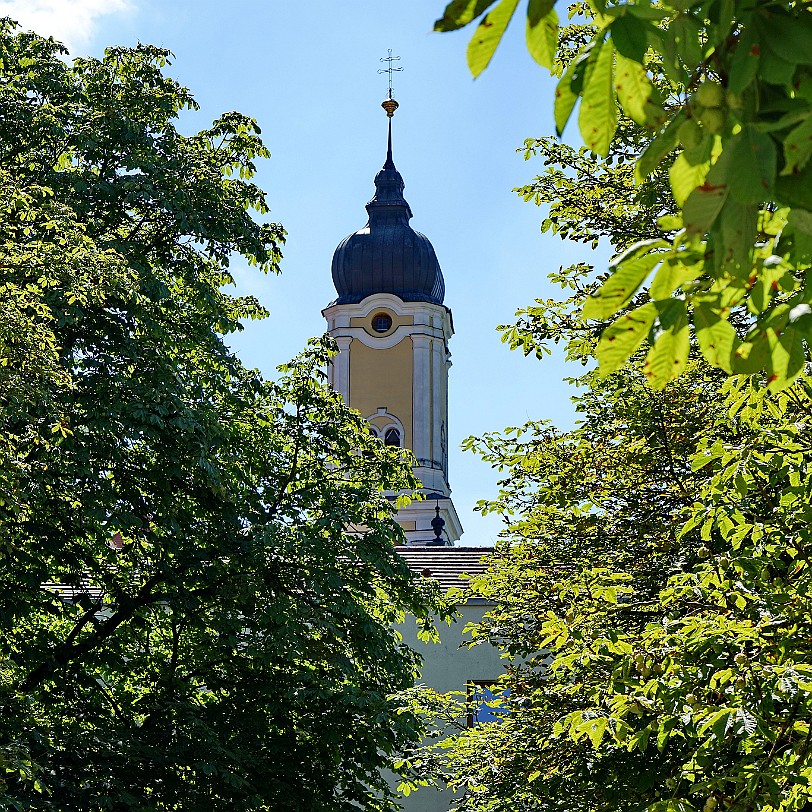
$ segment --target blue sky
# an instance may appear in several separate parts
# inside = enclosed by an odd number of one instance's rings
[[[394,95],[401,105],[394,120],[394,159],[406,183],[405,195],[414,213],[413,226],[430,237],[442,266],[456,331],[451,346],[453,365],[450,374],[450,480],[468,545],[491,544],[500,528],[500,519],[472,513],[474,502],[495,494],[497,475],[471,455],[455,450],[464,437],[544,417],[565,428],[575,421],[565,376],[580,374],[555,356],[540,362],[508,351],[494,328],[537,297],[557,296],[546,274],[574,261],[606,261],[591,257],[589,249],[539,233],[543,212],[511,191],[543,170],[539,162],[526,162],[516,151],[527,137],[551,134],[554,82],[524,51],[521,19],[515,20],[488,70],[474,82],[465,65],[465,48],[472,31],[432,34],[432,23],[442,10],[443,0],[367,0],[294,2],[247,0],[0,0],[0,12],[66,41],[74,54],[100,54],[106,45],[146,42],[166,47],[176,55],[169,73],[192,90],[202,109],[181,119],[182,130],[202,128],[221,112],[235,109],[257,118],[273,158],[260,164],[257,182],[268,194],[272,219],[281,222],[289,232],[281,277],[264,278],[243,264],[235,267],[241,292],[256,294],[272,313],[267,321],[249,324],[231,343],[242,359],[270,377],[314,335],[324,332],[321,310],[334,298],[329,266],[336,244],[364,224],[374,176],[385,158],[386,116],[379,106],[386,94],[386,77],[376,72],[390,47],[404,69],[394,77]]]

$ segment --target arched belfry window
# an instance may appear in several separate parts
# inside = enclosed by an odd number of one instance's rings
[[[386,407],[378,407],[375,414],[371,414],[366,418],[370,425],[370,430],[372,434],[384,442],[384,444],[395,447],[404,447],[405,437],[405,433],[403,425],[396,415],[389,413]]]

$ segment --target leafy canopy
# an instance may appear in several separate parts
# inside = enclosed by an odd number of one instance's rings
[[[605,158],[546,138],[529,141],[527,154],[544,158],[545,173],[520,191],[526,198],[551,207],[542,227],[587,244],[607,238],[620,258],[607,277],[580,263],[551,275],[568,293],[563,301],[543,301],[520,312],[519,323],[502,327],[507,343],[541,357],[553,341],[564,345],[569,358],[587,363],[597,354],[606,377],[590,372],[578,379],[580,425],[564,433],[542,422],[469,441],[472,448],[504,474],[499,496],[481,506],[506,517],[507,529],[491,571],[471,584],[471,593],[496,605],[473,629],[473,644],[497,644],[512,663],[503,679],[502,721],[459,732],[417,757],[427,778],[444,779],[461,792],[457,808],[472,812],[530,810],[646,810],[650,812],[805,810],[810,806],[810,725],[812,721],[812,651],[809,644],[810,481],[812,390],[803,367],[792,384],[771,379],[773,373],[729,376],[698,322],[694,280],[710,284],[712,267],[698,277],[678,264],[657,266],[656,255],[687,243],[682,221],[693,189],[679,185],[679,159],[663,154],[644,181],[632,186],[630,168],[653,138],[622,98],[616,128]],[[554,69],[565,78],[577,76],[590,44],[609,42],[602,7],[575,6],[573,22],[561,31]],[[704,27],[720,23],[709,11],[739,12],[737,3],[627,8],[617,15],[658,21],[655,44],[695,13]],[[692,88],[662,65],[670,59],[667,47],[649,47],[643,55],[649,81],[672,114],[684,105]],[[780,307],[780,284],[763,286],[758,268],[744,297],[767,309]],[[753,308],[734,306],[723,316],[739,342],[753,335]],[[802,14],[802,5],[763,3],[741,13]],[[557,102],[574,108],[578,96],[565,81]],[[723,110],[705,90],[696,101],[709,110]],[[627,25],[610,23],[616,51],[624,56],[618,32]],[[716,50],[707,50],[704,70],[713,79]],[[674,38],[680,49],[690,47],[690,27]],[[717,248],[712,231],[704,235],[707,260]],[[694,131],[688,126],[680,132],[686,154]],[[766,196],[760,217],[779,213]],[[698,129],[715,127],[719,117],[711,113]],[[727,149],[736,132],[717,134]],[[718,50],[735,47],[738,29]],[[641,286],[651,271],[657,271],[648,292]],[[655,367],[659,390],[648,387]],[[626,361],[643,361],[643,374]],[[465,6],[476,16],[488,7]],[[676,358],[681,375],[668,373]]]
[[[59,44],[0,24],[0,582],[0,808],[11,810],[343,809],[392,807],[380,771],[394,753],[420,736],[414,715],[399,712],[390,695],[414,681],[416,663],[390,627],[407,610],[423,620],[439,608],[434,595],[415,581],[392,547],[401,535],[384,492],[414,489],[409,459],[371,437],[364,422],[325,384],[323,370],[335,348],[316,341],[271,384],[241,365],[223,337],[264,312],[254,299],[228,296],[232,260],[276,272],[284,233],[280,226],[253,219],[268,212],[264,193],[251,182],[255,159],[268,156],[253,119],[229,112],[198,134],[182,135],[175,123],[182,109],[196,107],[191,94],[163,73],[169,52],[148,46],[109,49],[103,58],[63,61]]]
[[[473,444],[484,459],[505,473],[499,496],[482,507],[510,517],[506,537],[497,550],[495,566],[471,584],[470,593],[496,605],[472,631],[474,645],[494,644],[512,661],[502,682],[501,720],[457,733],[419,757],[426,778],[442,779],[463,792],[456,808],[468,812],[530,810],[641,810],[671,812],[807,809],[810,802],[809,728],[812,721],[812,651],[806,630],[810,611],[809,446],[812,389],[804,379],[776,396],[744,379],[730,378],[720,393],[717,374],[697,361],[662,393],[650,391],[639,374],[625,369],[601,381],[593,371],[581,380],[587,391],[576,399],[583,423],[568,433],[536,422],[519,433],[486,436]]]
[[[584,317],[610,323],[598,357],[605,375],[617,368],[645,342],[651,347],[642,366],[649,384],[658,389],[684,371],[691,333],[695,334],[706,361],[729,373],[764,372],[773,391],[786,387],[802,372],[812,331],[812,293],[808,281],[812,258],[812,20],[810,4],[785,0],[753,3],[744,0],[671,0],[655,4],[595,0],[580,10],[590,22],[591,34],[567,65],[557,87],[554,108],[559,136],[579,105],[578,128],[588,149],[606,156],[618,128],[619,110],[647,132],[635,165],[635,182],[643,185],[653,172],[666,168],[677,210],[659,220],[659,229],[615,258],[608,279],[583,306]],[[475,76],[485,69],[518,6],[518,0],[452,0],[434,29],[447,32],[481,19],[468,48],[468,65]],[[526,38],[529,51],[540,65],[555,70],[558,21],[554,0],[529,0],[526,9]],[[649,296],[631,313],[617,314],[650,277]],[[669,82],[665,94],[659,77]]]

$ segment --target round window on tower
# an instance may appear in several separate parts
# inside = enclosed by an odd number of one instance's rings
[[[371,324],[374,331],[381,333],[385,333],[389,331],[392,326],[392,318],[386,313],[381,312],[373,316]]]
[[[390,446],[394,446],[401,447],[401,438],[400,433],[397,428],[392,427],[386,430],[384,440],[385,445]]]

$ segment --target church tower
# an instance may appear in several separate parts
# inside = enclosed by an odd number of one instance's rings
[[[451,498],[448,477],[448,370],[451,364],[448,343],[453,331],[452,312],[443,304],[445,289],[441,270],[430,240],[409,225],[413,213],[403,196],[404,182],[392,159],[392,117],[399,104],[391,96],[381,104],[388,114],[388,143],[385,163],[375,178],[375,194],[367,204],[368,224],[339,243],[332,260],[332,276],[338,297],[322,312],[340,351],[330,369],[331,385],[369,421],[371,430],[386,443],[411,449],[416,459],[415,475],[421,480],[425,499],[400,510],[397,516],[410,545],[437,544],[454,545],[463,532]]]

